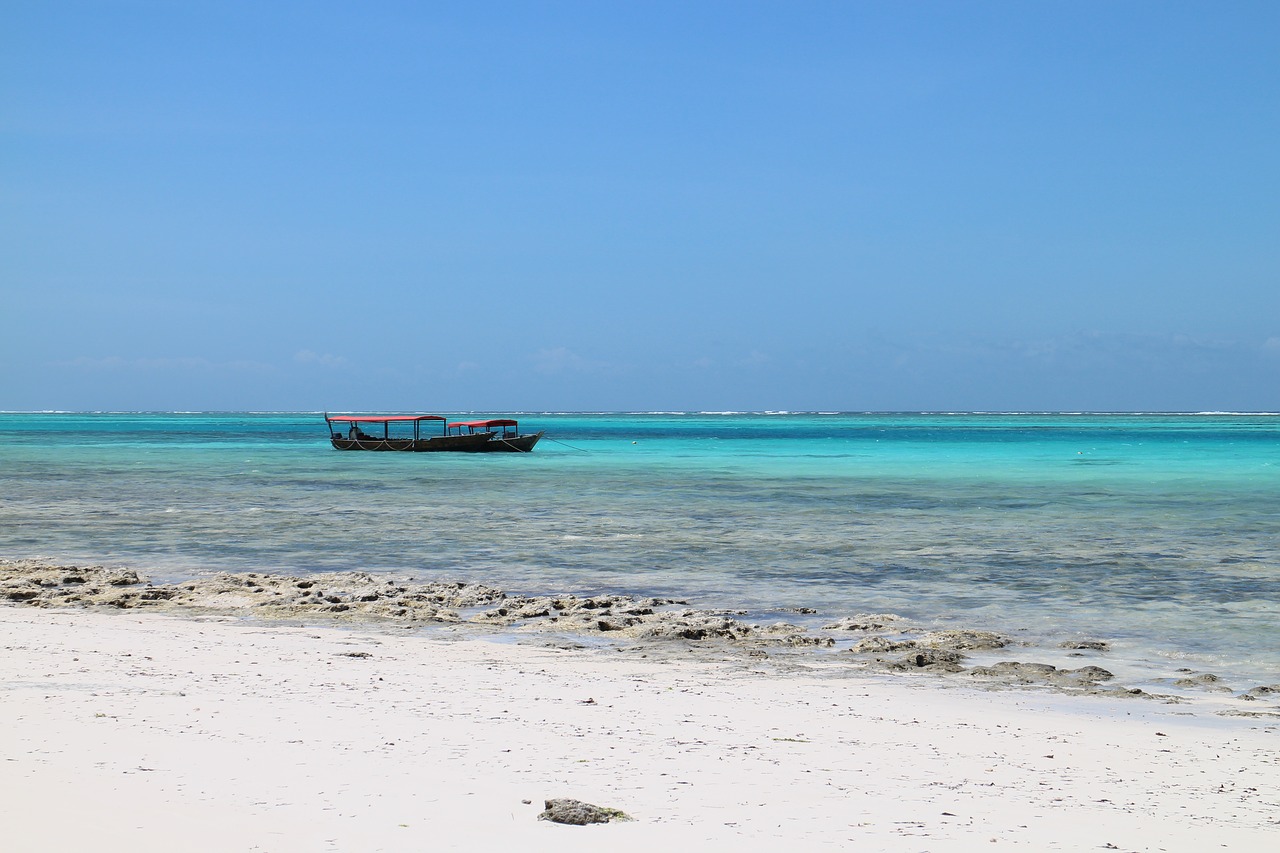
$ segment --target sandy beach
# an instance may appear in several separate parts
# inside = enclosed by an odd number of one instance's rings
[[[986,849],[1184,851],[1270,849],[1280,824],[1280,723],[1268,701],[1256,716],[1223,716],[1210,696],[1202,704],[1007,686],[994,690],[934,677],[871,672],[811,660],[687,642],[628,646],[453,627],[422,628],[378,623],[265,622],[198,610],[162,612],[0,605],[3,819],[6,850],[227,851],[599,850],[856,849],[906,851]],[[580,827],[537,820],[545,800],[562,796],[621,810],[633,819]]]

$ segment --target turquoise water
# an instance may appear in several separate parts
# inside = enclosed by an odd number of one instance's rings
[[[784,608],[817,608],[813,621],[859,612],[893,612],[921,621],[1005,631],[1045,645],[1081,635],[1111,639],[1129,656],[1156,669],[1184,667],[1280,682],[1280,415],[524,414],[520,424],[549,434],[534,454],[347,454],[329,449],[323,418],[314,414],[0,414],[0,555],[127,564],[168,580],[203,569],[304,571],[357,569],[489,582],[515,592],[604,590],[680,596],[699,606],[745,609],[758,618],[801,620]]]

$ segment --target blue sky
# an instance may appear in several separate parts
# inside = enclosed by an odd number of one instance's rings
[[[4,3],[0,43],[0,409],[843,410],[1280,410],[1280,5],[1273,2],[895,2],[201,3],[155,2]]]

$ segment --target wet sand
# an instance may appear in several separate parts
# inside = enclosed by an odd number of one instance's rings
[[[414,587],[362,601],[385,578],[210,575],[181,592],[123,572],[18,561],[1,564],[0,655],[0,763],[5,849],[344,851],[519,848],[535,850],[780,849],[970,850],[985,849],[1268,850],[1280,817],[1280,723],[1273,694],[1205,692],[1203,700],[1175,703],[1108,684],[1094,673],[1053,681],[1051,665],[973,675],[972,645],[1000,641],[980,633],[891,641],[911,632],[875,630],[876,619],[852,616],[826,633],[746,624],[676,602],[626,599],[519,599],[465,584]],[[562,796],[621,810],[634,819],[586,827],[537,820],[545,801]]]

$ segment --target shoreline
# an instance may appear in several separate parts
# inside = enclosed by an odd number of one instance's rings
[[[1198,713],[1280,720],[1280,683],[1230,684],[1216,674],[1183,668],[1160,676],[1113,659],[1107,638],[1071,637],[1050,648],[1032,645],[1011,636],[974,628],[937,629],[912,623],[894,614],[855,614],[815,624],[755,623],[743,619],[745,612],[698,609],[687,600],[611,594],[511,595],[490,585],[457,581],[422,581],[409,576],[346,571],[290,575],[265,572],[209,572],[171,583],[155,583],[132,569],[94,565],[65,565],[39,558],[0,560],[0,602],[39,608],[71,607],[130,612],[144,610],[181,616],[232,616],[261,624],[324,625],[394,631],[400,629],[439,630],[564,646],[606,646],[625,654],[677,658],[711,658],[783,671],[806,670],[839,677],[880,673],[922,678],[936,685],[1000,689],[1037,689],[1068,694],[1110,696],[1177,704]],[[814,612],[797,608],[798,616]]]
[[[1264,849],[1274,836],[1280,792],[1280,726],[1271,721],[1190,713],[1185,706],[1099,695],[1009,689],[993,691],[925,678],[789,668],[721,646],[704,655],[654,654],[632,647],[510,642],[511,634],[464,630],[410,631],[367,623],[289,624],[211,613],[0,606],[0,711],[8,722],[0,741],[6,849],[358,851],[465,850],[517,845],[530,850],[779,849],[966,850],[995,842],[1029,850]],[[544,799],[570,797],[628,813],[633,821],[575,828],[537,820]]]

